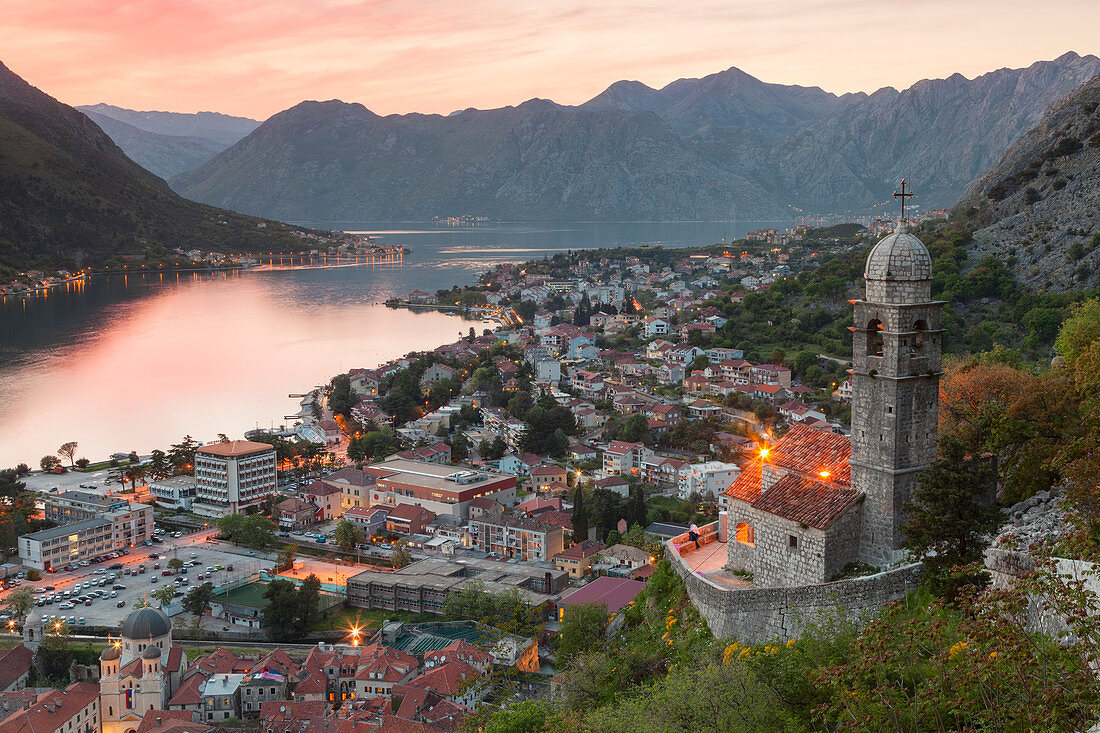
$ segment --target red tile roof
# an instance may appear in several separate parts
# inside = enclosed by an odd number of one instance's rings
[[[147,710],[136,733],[162,733],[170,728],[181,732],[185,730],[197,732],[210,730],[214,726],[198,723],[192,723],[192,710]]]
[[[797,424],[769,451],[768,460],[780,467],[806,475],[816,476],[823,470],[829,472],[829,482],[846,486],[850,485],[850,440],[845,436],[811,429]]]
[[[605,549],[604,543],[597,539],[591,539],[580,542],[565,550],[554,555],[554,559],[585,559],[593,556]]]
[[[187,677],[177,690],[168,703],[170,707],[179,706],[200,704],[202,700],[201,687],[211,675],[199,671]]]
[[[732,497],[751,504],[760,496],[762,476],[762,462],[759,458],[744,465],[741,472],[731,485],[726,489],[725,494]]]
[[[416,687],[429,690],[443,696],[453,696],[460,693],[463,688],[471,681],[481,675],[474,668],[464,662],[455,660],[426,671],[409,682],[409,686]]]
[[[238,456],[267,451],[274,451],[274,448],[268,444],[249,441],[227,441],[202,446],[197,449],[198,453],[203,453],[221,456]]]
[[[75,683],[63,690],[55,690],[42,694],[29,709],[17,711],[0,723],[0,729],[5,733],[50,733],[61,728],[80,711],[98,699],[100,690],[98,685],[87,683]]]
[[[0,651],[0,690],[5,690],[24,674],[29,672],[33,659],[33,652],[22,643],[8,650]]]
[[[556,510],[544,511],[538,513],[537,517],[539,521],[549,526],[558,527],[571,531],[573,529],[571,512]]]
[[[538,466],[530,470],[530,476],[555,476],[566,473],[564,468],[557,466]]]
[[[825,529],[860,498],[860,492],[828,482],[806,478],[792,473],[783,477],[767,490],[753,504],[754,508],[818,529]]]

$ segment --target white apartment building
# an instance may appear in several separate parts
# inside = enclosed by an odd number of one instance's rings
[[[149,485],[150,494],[158,504],[167,508],[190,510],[197,493],[197,480],[191,476],[175,476],[153,481]]]
[[[195,453],[194,476],[197,482],[195,499],[192,507],[195,512],[207,516],[221,516],[244,513],[248,508],[257,504],[266,496],[276,491],[277,481],[276,476],[277,462],[275,449],[268,444],[245,441],[229,441],[202,446]]]
[[[679,485],[679,497],[686,499],[694,492],[704,496],[718,497],[732,484],[740,472],[740,468],[735,464],[716,461],[711,461],[706,463],[694,464],[682,472]]]
[[[80,521],[21,536],[18,545],[20,560],[23,565],[41,570],[61,567],[70,563],[102,556],[116,549],[129,549],[152,537],[154,523],[152,506],[134,503],[125,507],[106,512],[100,517]]]

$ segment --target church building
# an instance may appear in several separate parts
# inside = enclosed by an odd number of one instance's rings
[[[132,612],[124,621],[120,638],[104,650],[100,657],[100,707],[102,722],[102,733],[136,733],[147,710],[166,710],[168,701],[179,687],[187,667],[187,657],[182,647],[172,642],[170,619],[161,611],[148,606]]]
[[[866,297],[853,301],[852,438],[796,426],[773,445],[763,447],[726,492],[729,567],[751,571],[754,587],[793,586],[829,582],[847,565],[857,561],[880,567],[901,559],[903,509],[917,485],[917,475],[936,459],[943,302],[931,300],[932,259],[924,245],[909,232],[903,215],[894,232],[876,243],[865,264]]]

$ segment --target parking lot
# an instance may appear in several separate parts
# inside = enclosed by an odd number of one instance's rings
[[[43,573],[43,578],[37,582],[23,581],[21,588],[33,587],[39,599],[68,592],[70,597],[98,592],[107,595],[69,608],[61,609],[64,597],[35,608],[34,612],[52,616],[63,616],[78,627],[82,617],[87,625],[118,626],[140,598],[147,598],[155,605],[150,594],[168,584],[177,589],[177,600],[191,588],[204,582],[212,582],[215,586],[271,568],[273,564],[270,560],[249,554],[248,549],[211,541],[214,534],[213,530],[167,539],[151,547],[138,546],[119,558],[79,567],[73,572]],[[164,575],[172,558],[177,558],[190,565],[177,574]],[[207,568],[222,567],[207,578]],[[0,594],[0,601],[13,591],[9,589]]]

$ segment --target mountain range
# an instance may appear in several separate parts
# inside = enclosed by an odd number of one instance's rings
[[[288,226],[260,220],[189,201],[174,193],[163,181],[131,160],[88,116],[33,87],[0,63],[0,270],[76,268],[86,264],[114,263],[120,254],[151,263],[172,257],[171,251],[178,246],[224,251],[287,250],[301,244]]]
[[[765,83],[735,68],[699,79],[683,79],[656,90],[638,82],[620,81],[581,106],[567,106],[540,99],[493,110],[466,109],[447,115],[377,115],[358,103],[306,101],[277,114],[208,161],[171,179],[173,188],[189,198],[247,213],[287,220],[413,220],[466,213],[515,220],[681,220],[786,219],[804,212],[868,211],[888,198],[902,177],[910,180],[924,209],[952,205],[966,187],[1038,121],[1044,108],[1100,72],[1100,58],[1069,53],[1022,69],[999,69],[969,80],[961,75],[918,82],[907,89],[836,95],[817,88]]]
[[[135,111],[105,104],[76,107],[96,123],[132,159],[154,174],[166,179],[198,166],[239,140],[260,125],[260,121],[210,112],[189,114],[153,111]]]
[[[965,219],[975,232],[972,261],[990,253],[1008,264],[1016,278],[1032,289],[1059,291],[1100,287],[1100,75],[1048,107],[1038,124],[1021,138],[990,168],[971,185],[952,213]]]

